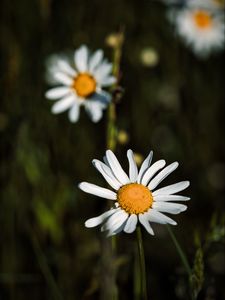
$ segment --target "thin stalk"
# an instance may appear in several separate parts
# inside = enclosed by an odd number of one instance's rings
[[[46,258],[42,250],[39,242],[34,232],[31,232],[30,237],[31,235],[31,239],[36,256],[41,270],[46,281],[49,287],[52,292],[53,299],[58,300],[63,300],[63,298],[56,283],[51,271],[46,260]]]
[[[134,284],[133,282],[134,292],[134,300],[141,300],[141,296],[142,292],[141,287],[141,276],[140,265],[139,261],[140,261],[139,257],[138,244],[136,248],[135,246],[135,252],[134,265],[133,274],[133,278]]]
[[[143,243],[142,235],[140,226],[138,226],[137,229],[137,241],[138,243],[139,259],[140,266],[141,282],[142,300],[148,300],[147,293],[147,287],[146,276],[145,259]]]
[[[117,142],[117,137],[116,116],[116,96],[114,96],[108,108],[107,129],[107,141],[106,139],[107,148],[112,150],[113,151],[115,150]],[[116,78],[116,82],[114,86],[113,85],[113,90],[116,91],[119,86],[120,74],[120,66],[122,53],[122,49],[124,38],[124,34],[122,30],[117,34],[117,42],[114,48],[113,49],[113,66],[112,75]]]
[[[102,240],[102,244],[104,255],[102,258],[102,269],[101,292],[101,300],[105,299],[118,300],[118,289],[116,283],[116,267],[115,263],[117,243],[116,236],[112,236],[111,241],[105,238]],[[119,88],[119,84],[120,64],[122,51],[123,37],[123,33],[122,31],[117,34],[118,39],[118,43],[113,47],[113,69],[112,73],[116,78],[116,82],[113,87],[112,90],[113,95],[111,103],[109,105],[107,113],[106,136],[106,144],[107,148],[113,151],[116,149],[117,141],[116,111],[116,95],[115,91]]]
[[[174,234],[170,226],[168,225],[166,225],[167,228],[171,238],[174,243],[174,244],[179,255],[185,269],[189,277],[190,278],[192,274],[192,271],[187,259],[187,258],[179,243]]]

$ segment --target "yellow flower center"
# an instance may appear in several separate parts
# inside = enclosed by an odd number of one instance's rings
[[[96,89],[96,82],[94,78],[94,77],[87,73],[79,73],[74,79],[74,83],[73,81],[72,87],[76,92],[78,96],[86,98],[87,97],[94,93]]]
[[[136,214],[143,213],[149,209],[152,205],[153,201],[153,197],[151,191],[146,187],[141,184],[133,183],[122,186],[118,191],[117,196],[117,200],[121,208],[125,210],[127,213],[132,214]]]
[[[194,16],[194,20],[197,26],[198,27],[202,29],[204,29],[209,28],[212,24],[212,17],[208,12],[204,11],[198,11],[196,12],[195,12]]]

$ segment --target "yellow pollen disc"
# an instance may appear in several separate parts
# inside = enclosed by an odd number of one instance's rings
[[[151,191],[146,187],[140,184],[135,183],[131,183],[123,186],[118,190],[117,196],[117,200],[121,208],[130,214],[136,214],[143,213],[149,209],[152,205],[153,201],[153,197]]]
[[[202,29],[204,29],[209,28],[212,24],[212,18],[210,14],[204,11],[198,11],[196,12],[195,12],[194,16],[194,20],[197,26],[198,27]]]
[[[94,77],[87,73],[79,73],[74,79],[74,81],[72,87],[76,92],[78,95],[78,96],[86,98],[87,97],[94,93],[96,89],[96,82],[94,78]]]

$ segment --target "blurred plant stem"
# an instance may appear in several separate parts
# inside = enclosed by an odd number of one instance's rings
[[[187,258],[179,243],[174,234],[170,226],[168,225],[166,225],[168,231],[172,240],[173,241],[177,251],[179,255],[184,267],[186,271],[188,276],[189,276],[189,279],[192,274],[192,271],[187,259]]]
[[[10,298],[11,300],[15,300],[16,298],[16,292],[15,285],[16,275],[15,277],[17,265],[16,260],[17,262],[17,256],[15,234],[16,226],[15,222],[16,216],[16,211],[14,206],[15,204],[16,203],[12,202],[14,205],[12,205],[8,215],[9,217],[9,224],[8,222],[10,237],[10,246],[8,250],[7,254],[8,265],[12,275],[12,279],[9,283],[10,289]],[[11,258],[9,259],[8,259],[9,257]],[[9,255],[10,253],[10,256],[8,256]]]
[[[145,257],[143,243],[142,235],[140,226],[138,226],[137,229],[137,237],[138,247],[139,257],[139,261],[140,269],[139,267],[140,272],[138,272],[141,278],[141,299],[144,300],[148,300],[147,291],[146,273],[145,262]]]
[[[112,73],[116,78],[116,82],[113,87],[112,92],[112,100],[109,105],[107,114],[106,137],[106,144],[107,148],[113,151],[116,149],[117,141],[116,111],[117,94],[117,90],[119,90],[120,68],[121,57],[122,53],[122,49],[124,38],[124,34],[123,29],[114,35],[116,43],[112,46],[113,50],[113,69]],[[102,245],[104,254],[102,258],[101,299],[103,300],[107,299],[118,300],[118,290],[116,284],[116,269],[115,265],[116,255],[116,236],[112,236],[111,241],[111,245],[109,245],[109,240],[104,238],[102,241]]]
[[[191,298],[192,300],[196,300],[197,299],[199,294],[202,289],[204,281],[204,256],[202,247],[199,245],[196,251],[195,255],[194,262],[192,270],[192,274],[190,278],[190,286]]]
[[[115,33],[115,43],[113,49],[113,68],[112,73],[115,78],[116,78],[116,82],[114,86],[113,87],[113,95],[114,93],[112,100],[109,105],[108,109],[107,128],[107,139],[106,143],[107,145],[107,149],[111,149],[113,151],[115,150],[117,142],[117,136],[116,115],[116,111],[117,93],[120,87],[119,85],[120,77],[120,64],[121,60],[123,43],[124,39],[124,30],[120,30],[116,35]]]
[[[141,300],[141,281],[140,266],[139,259],[140,261],[139,254],[138,243],[137,246],[135,248],[134,268],[133,271],[133,284],[134,300]]]
[[[51,271],[49,267],[45,256],[41,248],[41,246],[36,235],[34,231],[30,231],[30,236],[36,257],[39,264],[41,270],[48,286],[51,291],[53,299],[56,300],[63,300],[63,298],[56,283]]]
[[[223,242],[225,234],[224,219],[224,215],[220,216],[216,213],[213,213],[210,223],[209,228],[204,238],[200,232],[196,229],[194,236],[194,242],[196,249],[192,270],[192,275],[190,278],[190,285],[192,300],[196,300],[203,287],[205,279],[205,265],[204,261],[210,248],[214,246],[213,243]]]
[[[195,256],[195,260],[193,270],[192,270],[185,254],[181,247],[172,230],[170,226],[166,224],[169,233],[173,241],[177,251],[180,257],[188,276],[188,281],[190,293],[190,296],[191,300],[196,300],[200,291],[201,290],[204,279],[203,260],[203,253],[201,247],[199,247],[197,251]]]

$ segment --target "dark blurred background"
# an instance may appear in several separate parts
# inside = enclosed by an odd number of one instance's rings
[[[45,63],[49,55],[73,50],[84,43],[93,50],[103,48],[108,59],[112,59],[112,50],[109,45],[109,36],[121,26],[125,27],[125,38],[121,66],[122,77],[121,83],[125,91],[122,100],[117,106],[118,128],[127,132],[128,140],[126,144],[121,140],[117,147],[116,152],[123,166],[127,169],[126,152],[128,146],[135,151],[140,159],[153,149],[155,159],[165,158],[168,163],[178,159],[180,167],[164,184],[189,179],[192,186],[183,194],[192,196],[187,211],[175,217],[179,225],[173,229],[183,248],[194,271],[194,283],[200,291],[198,299],[224,299],[223,278],[225,265],[224,260],[224,194],[225,180],[223,120],[224,114],[224,53],[219,53],[203,60],[196,58],[174,34],[174,30],[166,17],[167,7],[158,1],[98,0],[88,1],[30,0],[2,0],[0,22],[1,42],[1,70],[0,74],[1,98],[0,121],[1,153],[0,264],[0,300],[47,299],[60,300],[101,299],[101,273],[100,269],[102,252],[101,243],[102,235],[98,229],[86,229],[83,224],[86,219],[102,213],[106,207],[105,201],[78,191],[77,184],[83,180],[102,185],[106,184],[90,163],[93,158],[102,159],[106,145],[105,131],[106,127],[106,116],[97,124],[92,123],[83,111],[77,124],[70,124],[66,114],[52,115],[50,111],[52,103],[44,98],[44,94],[48,87],[45,81]],[[150,299],[188,299],[188,278],[165,226],[153,224],[155,231],[154,237],[144,233],[144,239]],[[118,237],[116,269],[119,299],[134,299],[133,292],[136,283],[133,275],[136,244],[135,233],[129,235],[121,233]]]

